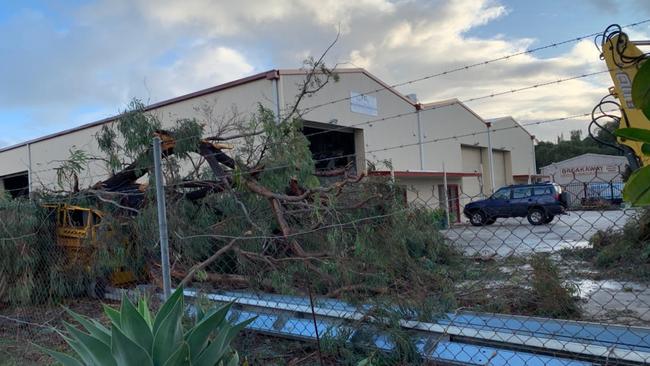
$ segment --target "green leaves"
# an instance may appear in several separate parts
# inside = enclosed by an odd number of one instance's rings
[[[137,344],[118,328],[114,326],[112,334],[112,354],[118,365],[131,366],[153,366],[154,364],[150,356],[150,352]]]
[[[169,312],[165,314],[161,313],[159,315],[165,315],[164,319],[159,324],[154,337],[153,354],[154,362],[158,365],[162,364],[174,354],[176,348],[180,346],[183,339],[182,327],[181,324],[183,309],[182,300],[177,300],[176,302]],[[174,298],[171,296],[170,300]],[[157,317],[156,322],[159,321]]]
[[[650,130],[638,128],[620,128],[614,131],[614,132],[617,137],[622,138],[629,140],[647,143],[650,143]]]
[[[639,169],[632,174],[627,181],[623,190],[623,196],[624,200],[629,202],[633,205],[640,206],[650,205],[650,166],[646,166]],[[635,128],[622,128],[615,131],[617,137],[635,141],[642,142],[642,152],[646,155],[650,155],[650,130]],[[643,66],[650,65],[646,61]],[[650,78],[648,81],[650,86]]]
[[[220,325],[225,319],[227,313],[232,305],[228,304],[219,309],[219,310],[208,316],[203,318],[203,320],[195,326],[191,332],[188,332],[187,340],[189,347],[190,355],[194,356],[199,354],[202,351],[209,339],[208,337],[212,331]]]
[[[632,99],[636,108],[641,109],[646,117],[650,119],[650,63],[644,62],[638,70],[632,84]]]
[[[150,326],[141,314],[125,295],[122,300],[122,303],[120,311],[121,317],[121,326],[122,330],[127,337],[132,340],[145,350],[151,352],[153,341],[153,334]]]
[[[179,287],[162,306],[157,315],[151,314],[146,299],[140,299],[136,306],[124,295],[119,310],[105,305],[104,311],[111,324],[110,330],[99,322],[66,309],[69,315],[78,322],[85,332],[66,322],[67,335],[62,336],[79,358],[73,357],[57,351],[36,346],[41,350],[65,366],[84,366],[88,365],[111,366],[182,366],[190,365],[211,366],[219,365],[236,366],[239,359],[237,353],[230,347],[230,343],[242,329],[252,322],[254,318],[234,326],[226,320],[231,304],[209,310],[204,314],[202,310],[195,320],[195,325],[184,332],[182,322],[184,314],[183,289]]]
[[[650,205],[650,165],[645,167],[641,168],[634,172],[627,181],[623,190],[623,198],[627,201],[636,206],[641,206]]]
[[[650,143],[643,143],[642,148],[642,153],[645,155],[650,156]]]
[[[117,364],[111,355],[111,350],[108,345],[93,337],[79,330],[70,324],[65,322],[64,323],[66,328],[73,338],[71,339],[65,339],[68,343],[77,353],[81,358],[85,364],[89,365],[106,366],[117,366]]]
[[[63,353],[48,349],[41,346],[34,344],[42,352],[47,354],[53,358],[64,366],[83,366],[85,365],[75,358],[74,358]]]
[[[167,300],[163,305],[160,310],[155,319],[153,325],[153,333],[156,334],[162,322],[173,309],[176,305],[178,301],[181,301],[183,292],[182,293],[182,288],[179,287]]]

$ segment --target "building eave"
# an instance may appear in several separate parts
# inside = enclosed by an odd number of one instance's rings
[[[489,123],[485,120],[479,115],[460,100],[455,98],[440,101],[420,104],[420,108],[424,111],[432,109],[436,109],[444,107],[453,105],[457,105],[463,108],[469,112],[473,115],[484,124],[489,127]]]
[[[497,124],[501,121],[503,121],[507,120],[511,121],[518,127],[531,137],[531,139],[532,139],[536,138],[512,116],[503,116],[505,117],[492,118],[486,119],[486,121],[493,124]]]
[[[386,90],[392,93],[411,106],[417,108],[418,103],[416,103],[380,79],[369,72],[365,69],[361,68],[346,68],[342,69],[336,69],[332,70],[336,73],[341,74],[359,73],[364,75],[380,85],[382,87],[381,90]],[[307,74],[307,70],[301,69],[280,69],[278,71],[280,75],[303,75]],[[363,91],[369,93],[374,91]]]
[[[266,79],[268,80],[277,79],[279,75],[279,70],[270,70],[253,75],[215,86],[151,104],[145,107],[145,111],[148,111],[165,106],[205,95],[242,85],[255,81]],[[6,147],[0,148],[0,153],[61,136],[86,129],[98,126],[115,121],[121,115],[116,115],[102,119],[75,127],[33,139]]]

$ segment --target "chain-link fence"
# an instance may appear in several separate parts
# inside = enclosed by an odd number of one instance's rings
[[[649,259],[650,215],[647,210],[626,207],[620,201],[621,178],[572,181],[563,185],[543,183],[502,187],[494,193],[464,194],[463,187],[471,184],[444,178],[424,189],[392,177],[372,176],[360,180],[348,177],[331,195],[277,197],[270,199],[252,199],[237,195],[217,197],[199,205],[173,199],[168,202],[171,274],[174,287],[184,283],[189,304],[234,303],[228,319],[235,322],[257,317],[234,345],[248,364],[416,364],[425,363],[555,365],[582,364],[644,364],[650,354],[650,318]],[[14,364],[50,362],[31,343],[67,350],[56,330],[72,320],[60,304],[106,322],[100,303],[116,305],[118,287],[157,298],[162,284],[155,207],[130,214],[60,201],[46,203],[36,200],[4,200],[0,207],[0,249],[1,349]],[[235,217],[232,222],[219,221],[220,217]]]

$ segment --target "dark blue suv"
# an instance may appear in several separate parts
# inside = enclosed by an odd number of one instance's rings
[[[550,223],[556,215],[565,214],[568,200],[567,194],[557,183],[541,183],[526,185],[513,185],[500,188],[490,198],[465,204],[463,212],[473,226],[492,225],[498,218],[521,217],[526,217],[531,225],[540,225]]]

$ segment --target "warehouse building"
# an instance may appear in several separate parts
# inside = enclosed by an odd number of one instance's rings
[[[551,181],[558,183],[568,192],[571,206],[589,205],[589,203],[599,199],[618,203],[622,202],[622,191],[624,184],[623,177],[628,167],[627,157],[588,153],[551,164],[540,169],[542,174],[549,177]]]
[[[445,206],[445,195],[457,219],[464,203],[474,198],[490,194],[493,188],[523,180],[529,180],[535,171],[533,137],[510,117],[486,121],[457,99],[433,103],[420,103],[415,95],[403,95],[363,69],[340,69],[338,82],[330,82],[317,93],[302,101],[300,109],[304,110],[305,133],[310,140],[312,152],[322,168],[331,168],[352,162],[359,173],[368,170],[369,165],[376,168],[368,174],[394,176],[398,183],[407,188],[408,201],[435,206]],[[227,118],[234,110],[241,119],[251,118],[260,104],[281,115],[294,101],[306,72],[299,70],[272,70],[210,88],[156,103],[147,107],[148,112],[157,116],[164,126],[170,126],[180,118],[194,118],[210,126],[216,122],[209,119]],[[71,147],[85,150],[90,154],[100,155],[94,136],[102,126],[115,120],[111,117],[64,131],[0,149],[0,187],[15,196],[56,185],[56,163],[68,158]],[[106,177],[108,173],[101,163],[93,161],[79,178],[79,186],[86,187]],[[374,164],[385,160],[391,164]],[[331,131],[314,135],[315,131]]]

